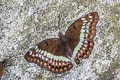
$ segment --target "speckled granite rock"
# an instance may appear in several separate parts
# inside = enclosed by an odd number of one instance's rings
[[[10,64],[6,69],[4,74],[2,78],[2,80],[120,80],[120,0],[87,0],[54,0],[43,0],[45,1],[39,0],[1,0],[0,3],[0,61],[1,61],[5,59],[9,59],[8,63]],[[43,69],[38,66],[37,65],[28,63],[24,58],[25,52],[32,46],[38,42],[39,42],[50,37],[57,37],[57,33],[60,31],[64,33],[67,29],[72,23],[83,15],[94,11],[98,12],[100,17],[99,21],[97,25],[97,31],[95,39],[95,45],[93,50],[92,53],[88,59],[85,59],[81,60],[81,64],[77,65],[74,65],[72,69],[68,72],[63,74],[56,75]]]

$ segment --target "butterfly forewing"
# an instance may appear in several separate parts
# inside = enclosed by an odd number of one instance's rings
[[[68,41],[72,46],[74,50],[73,51],[73,56],[75,57],[75,61],[78,65],[79,64],[80,58],[87,58],[90,54],[92,50],[94,45],[93,38],[95,37],[96,31],[96,25],[98,21],[99,17],[98,18],[98,13],[96,12],[94,12],[89,14],[85,16],[84,16],[76,21],[70,26],[66,32],[66,36],[68,40]]]
[[[50,71],[56,73],[62,73],[67,71],[71,69],[72,67],[72,65],[68,58],[67,58],[63,55],[63,51],[59,51],[62,49],[58,49],[57,44],[57,40],[58,39],[55,38],[51,39],[45,40],[39,43],[33,48],[32,48],[26,53],[25,58],[25,59],[29,62],[35,63],[44,68],[45,68]]]

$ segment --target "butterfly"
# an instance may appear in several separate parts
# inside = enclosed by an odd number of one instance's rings
[[[2,77],[5,69],[5,67],[7,64],[7,59],[6,59],[1,62],[0,63],[0,80],[1,80]]]
[[[29,49],[26,53],[24,57],[28,62],[37,64],[41,67],[46,69],[54,73],[63,73],[70,70],[73,67],[72,60],[75,61],[76,64],[80,64],[80,59],[84,59],[89,57],[94,46],[94,42],[93,40],[96,34],[96,25],[99,19],[98,13],[96,12],[92,12],[82,17],[77,20],[72,24],[71,25],[67,30],[64,36],[60,31],[58,35],[60,37],[58,38],[53,38],[44,40],[40,42],[34,47]]]

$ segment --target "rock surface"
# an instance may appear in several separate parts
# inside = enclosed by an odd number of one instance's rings
[[[2,80],[120,80],[120,0],[66,0],[1,0],[0,3],[0,61],[4,60],[5,59],[9,59],[9,64],[10,64],[6,69],[2,78]],[[28,63],[24,58],[24,56],[27,50],[35,44],[45,39],[53,37],[57,37],[59,35],[57,35],[59,31],[64,33],[70,25],[71,24],[82,16],[90,12],[95,12],[93,11],[97,11],[99,15],[99,21],[96,28],[97,30],[95,39],[95,45],[93,50],[92,53],[88,59],[85,59],[81,60],[81,64],[79,65],[74,65],[73,67],[68,73],[56,75],[41,68],[35,64]]]

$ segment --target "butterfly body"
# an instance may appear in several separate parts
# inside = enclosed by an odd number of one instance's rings
[[[65,53],[63,54],[66,57],[69,58],[69,57],[72,57],[72,52],[73,52],[73,49],[69,43],[69,41],[66,36],[61,33],[60,31],[58,35],[59,37],[57,41],[58,42],[57,47],[58,47],[57,49],[65,52],[64,52],[61,53]],[[60,49],[61,47],[62,49]],[[64,49],[64,50],[63,50]]]
[[[67,71],[71,69],[73,66],[71,59],[75,59],[73,60],[78,64],[80,63],[80,59],[89,57],[90,54],[93,48],[94,44],[93,40],[95,36],[96,32],[96,25],[99,18],[97,12],[92,12],[94,13],[89,13],[89,14],[79,19],[72,24],[68,29],[64,35],[61,33],[58,34],[59,38],[53,38],[45,40],[39,43],[34,47],[28,50],[28,52],[24,55],[25,59],[29,62],[35,63],[44,68],[45,68],[50,71],[56,73],[62,73]]]

